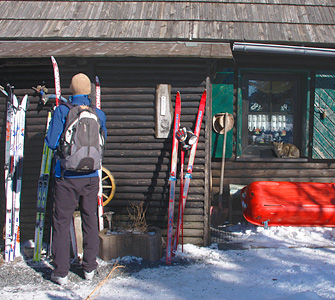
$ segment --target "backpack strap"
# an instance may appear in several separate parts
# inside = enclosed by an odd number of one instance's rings
[[[75,105],[69,102],[61,102],[60,105],[63,105],[69,108],[69,110]]]
[[[64,105],[70,109],[75,106],[79,104],[74,104],[70,102],[63,102],[59,105]],[[93,103],[92,105],[92,101],[91,100],[89,105],[83,104],[84,105],[91,108],[92,110],[96,111],[96,107]]]

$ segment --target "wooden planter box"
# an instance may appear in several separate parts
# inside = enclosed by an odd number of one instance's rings
[[[100,245],[99,256],[102,260],[107,261],[120,257],[127,256],[131,256],[140,257],[147,261],[152,262],[159,260],[162,256],[162,237],[160,228],[156,227],[149,227],[149,233],[113,232],[111,234],[107,234],[107,229],[102,230],[99,235],[100,241]]]

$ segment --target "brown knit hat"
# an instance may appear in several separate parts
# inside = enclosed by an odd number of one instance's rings
[[[87,95],[91,93],[91,84],[90,80],[87,75],[86,75],[82,73],[78,73],[72,78],[70,86],[70,90],[73,95],[81,95],[79,94]]]

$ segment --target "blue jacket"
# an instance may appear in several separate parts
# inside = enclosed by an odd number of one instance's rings
[[[55,151],[58,147],[61,135],[64,129],[67,115],[68,115],[69,109],[66,105],[60,105],[55,109],[45,140],[49,148]],[[63,175],[64,178],[92,177],[98,176],[98,170],[90,173],[80,173],[76,172],[66,171]],[[88,95],[74,95],[72,98],[72,104],[83,105],[90,105],[91,100],[88,97]],[[105,140],[107,136],[106,121],[106,117],[103,111],[96,108],[96,111],[99,118],[101,127],[105,134]],[[55,176],[59,178],[62,176],[62,172],[60,163],[57,159],[55,169]]]

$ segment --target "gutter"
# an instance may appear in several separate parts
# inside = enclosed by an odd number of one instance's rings
[[[239,42],[235,42],[233,45],[233,52],[257,53],[271,54],[294,55],[315,56],[326,57],[330,57],[335,58],[335,49],[327,48],[318,48],[298,46],[291,46],[272,44],[245,43]]]

